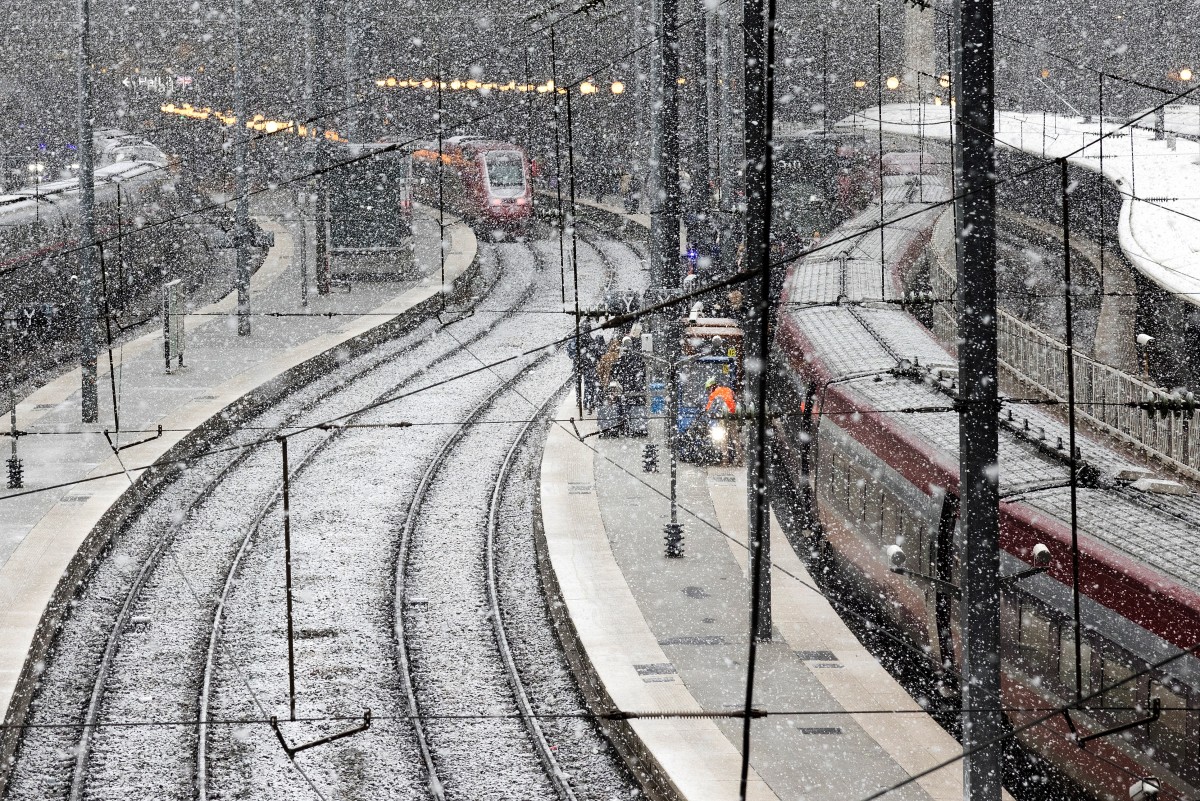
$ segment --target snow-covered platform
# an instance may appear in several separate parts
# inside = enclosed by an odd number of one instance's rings
[[[319,296],[311,288],[308,307],[301,306],[299,263],[293,257],[293,238],[284,226],[264,216],[260,224],[275,235],[275,244],[251,282],[252,335],[237,336],[234,294],[186,315],[185,367],[166,374],[161,330],[113,348],[112,357],[117,376],[121,431],[115,433],[107,354],[101,354],[99,376],[100,424],[80,425],[80,369],[70,370],[17,402],[19,451],[25,470],[23,490],[0,489],[0,715],[7,726],[20,723],[55,628],[90,560],[100,551],[123,506],[142,497],[146,469],[203,448],[199,440],[222,425],[224,411],[251,395],[264,401],[287,386],[307,365],[316,369],[341,352],[366,344],[421,308],[431,311],[441,291],[436,231],[418,261],[434,265],[426,279],[414,274],[408,280],[359,284],[351,291]],[[447,286],[468,275],[476,256],[475,234],[464,223],[448,227]],[[120,452],[111,447],[103,432],[107,429]],[[9,434],[7,409],[0,434]],[[7,435],[2,445],[7,459],[9,443]]]
[[[644,440],[585,437],[595,431],[594,421],[579,423],[580,440],[569,425],[555,424],[549,434],[541,468],[540,507],[546,557],[544,574],[563,638],[571,643],[571,657],[597,711],[615,714],[611,733],[660,797],[694,801],[738,798],[742,719],[727,716],[743,707],[749,622],[744,469],[680,466],[679,516],[686,529],[685,558],[665,557],[662,528],[668,517],[668,472],[663,455],[658,473],[644,473],[640,462]],[[774,639],[760,646],[755,705],[771,714],[752,723],[751,799],[860,798],[962,753],[960,748],[863,648],[820,592],[774,520],[772,530]],[[954,763],[905,786],[893,795],[907,799],[962,799],[962,764]],[[557,416],[560,421],[574,416],[574,398],[567,398]],[[662,426],[656,420],[651,434],[662,450]],[[701,710],[718,714],[712,717],[682,717]]]
[[[1119,242],[1129,261],[1143,274],[1168,292],[1200,305],[1200,198],[1193,189],[1200,184],[1200,127],[1192,127],[1199,111],[1171,106],[1167,118],[1170,134],[1156,140],[1151,115],[1130,126],[1119,120],[1105,119],[1102,128],[1099,120],[1035,112],[996,112],[996,144],[1051,160],[1066,157],[1070,163],[1103,174],[1123,197],[1118,227]],[[862,109],[837,124],[840,129],[878,130],[881,115],[884,133],[949,141],[950,135],[950,107],[926,104],[892,104]]]

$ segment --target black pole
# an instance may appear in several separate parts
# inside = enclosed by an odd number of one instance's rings
[[[955,16],[959,33],[954,83],[961,183],[956,202],[959,239],[957,302],[959,349],[959,422],[960,470],[959,485],[965,546],[961,608],[963,621],[962,731],[965,752],[964,797],[974,801],[998,801],[1001,797],[1001,736],[1005,727],[1000,701],[1000,619],[998,485],[998,396],[995,249],[995,200],[993,0],[955,0]]]
[[[328,154],[322,129],[315,132],[314,155],[318,169],[313,181],[315,219],[314,236],[314,255],[316,279],[318,294],[325,295],[331,292],[332,277],[331,272],[332,265],[328,245],[328,225],[329,203],[327,183],[321,171],[328,165]],[[314,85],[314,106],[317,119],[326,119],[328,115],[328,89],[321,84],[328,80],[324,47],[326,26],[325,11],[325,0],[312,0],[312,41]]]
[[[440,310],[446,311],[445,273],[446,248],[445,233],[444,171],[444,116],[443,93],[443,75],[441,54],[439,50],[437,84],[437,137],[438,159],[438,205],[440,282],[441,286],[440,299]]]
[[[1099,226],[1099,270],[1100,274],[1099,293],[1103,298],[1105,287],[1105,238],[1104,195],[1103,191],[1104,183],[1103,171],[1104,167],[1104,146],[1105,142],[1104,119],[1104,74],[1101,70],[1099,77],[1099,119],[1100,135],[1098,141],[1101,179],[1098,183],[1099,208],[1098,212]]]
[[[78,296],[81,381],[81,422],[94,424],[98,419],[97,378],[97,348],[98,330],[95,299],[96,269],[92,248],[95,238],[94,152],[90,40],[90,0],[78,0],[78,41],[77,64],[78,102],[78,138],[80,203],[79,208],[80,234]],[[40,220],[40,161],[35,166],[35,220]]]
[[[828,131],[828,33],[827,29],[823,24],[822,31],[822,129],[826,134]]]
[[[1064,279],[1066,366],[1068,403],[1070,486],[1070,514],[1072,557],[1072,593],[1073,599],[1076,700],[1081,701],[1083,697],[1081,652],[1082,648],[1081,632],[1080,562],[1077,522],[1077,470],[1073,326],[1073,293],[1071,259],[1068,168],[1067,159],[1059,159],[1060,168],[1063,239],[1064,249]]]
[[[287,619],[289,690],[290,720],[296,721],[295,678],[294,628],[290,516],[290,488],[287,437],[280,437],[282,452],[282,496],[285,560],[286,613]]]
[[[565,264],[566,260],[565,243],[565,225],[562,188],[563,176],[560,147],[561,139],[559,120],[556,41],[555,29],[550,26],[551,77],[549,85],[553,103],[553,124],[555,135],[555,166],[556,174],[557,218],[556,223],[559,229],[561,302],[565,305],[566,301],[565,282]],[[570,167],[573,175],[573,163]]]
[[[756,265],[759,275],[749,284],[752,300],[746,335],[746,376],[753,401],[754,430],[747,474],[748,508],[748,539],[751,581],[750,635],[744,705],[739,799],[747,799],[756,662],[759,642],[771,640],[770,528],[769,524],[767,410],[767,386],[770,337],[770,243],[772,208],[772,149],[776,0],[767,0],[765,27],[763,0],[744,0],[744,47],[746,58],[745,87],[746,225],[747,264]]]
[[[125,310],[125,304],[127,297],[126,279],[124,271],[123,252],[123,233],[122,196],[123,192],[120,181],[116,181],[117,194],[116,199],[117,221],[117,256],[118,260],[117,271],[117,286],[118,315],[122,315]]]
[[[658,0],[659,34],[657,45],[659,119],[656,131],[659,138],[656,195],[651,202],[651,259],[650,282],[652,288],[677,289],[681,282],[679,230],[680,220],[678,81],[680,76],[677,22],[677,0]]]
[[[884,153],[882,112],[883,108],[884,77],[882,62],[882,3],[877,1],[876,5],[877,17],[877,63],[878,135],[878,171],[880,198],[879,217],[880,261],[881,290],[880,295],[880,300],[886,300],[886,266],[884,188],[884,180],[882,158]]]
[[[576,365],[576,385],[579,386],[582,378],[580,367],[583,363],[581,345],[581,321],[579,297],[579,280],[577,258],[577,239],[575,230],[577,215],[573,141],[573,122],[571,96],[569,89],[566,95],[567,129],[567,141],[568,159],[570,167],[568,174],[570,211],[569,226],[571,242],[571,260],[574,288],[574,301]],[[579,417],[583,418],[583,407],[582,392],[577,392],[578,409]]]
[[[104,255],[103,246],[98,245],[100,267],[101,287],[104,304],[105,331],[106,335],[108,363],[110,371],[110,389],[113,408],[114,424],[114,431],[119,433],[120,429],[119,418],[119,411],[113,354],[113,342],[111,324],[111,310],[107,280],[107,273]]]

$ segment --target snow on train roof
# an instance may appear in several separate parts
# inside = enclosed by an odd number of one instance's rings
[[[1117,122],[1107,123],[1103,165],[1099,145],[1095,144],[1101,132],[1098,122],[1054,114],[997,112],[995,137],[999,145],[1052,159],[1068,156],[1071,164],[1104,174],[1124,196],[1117,230],[1121,249],[1139,271],[1169,292],[1178,293],[1200,305],[1200,221],[1200,199],[1193,190],[1200,180],[1200,142],[1180,137],[1155,139],[1150,116],[1140,121],[1137,127],[1120,129]],[[949,107],[917,104],[889,104],[882,107],[882,128],[889,134],[945,140],[950,136]],[[880,124],[878,107],[868,107],[837,123],[839,129],[875,130]],[[1184,126],[1200,114],[1187,108],[1167,114],[1172,125]]]
[[[1068,430],[1066,424],[1043,411],[1020,404],[1006,403],[999,436],[1000,490],[1003,497],[1011,498],[1057,486],[1066,486],[1070,476],[1067,460]],[[879,410],[905,430],[906,436],[919,439],[956,462],[959,454],[959,424],[957,411],[910,412],[886,410],[947,409],[952,403],[951,395],[934,385],[936,371],[931,371],[925,382],[891,374],[857,378],[847,384],[871,408]],[[1138,468],[1114,451],[1084,435],[1076,435],[1081,459],[1111,482],[1123,471]],[[1200,531],[1200,505],[1187,498],[1180,499],[1197,506],[1195,530]],[[1055,455],[1038,450],[1037,441],[1043,442]],[[1174,495],[1170,500],[1154,501],[1169,504],[1175,501]]]
[[[940,210],[935,204],[949,196],[949,189],[944,178],[933,176],[898,175],[885,177],[883,215],[885,224],[880,235],[880,207],[878,199],[836,229],[825,247],[798,261],[791,271],[788,286],[789,301],[794,304],[817,303],[832,303],[843,297],[849,301],[896,300],[900,292],[890,267],[901,262],[921,237],[927,236],[931,219]],[[926,214],[922,212],[921,203],[930,205]]]
[[[1117,490],[1080,488],[1078,496],[1077,519],[1081,531],[1113,549],[1178,580],[1185,585],[1200,592],[1200,552],[1196,547],[1196,538],[1200,533],[1200,500],[1193,496],[1174,496],[1160,501],[1131,489]],[[1070,496],[1068,487],[1040,491],[1021,498],[1022,502],[1065,522],[1070,520]]]

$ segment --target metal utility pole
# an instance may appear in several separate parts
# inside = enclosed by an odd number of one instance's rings
[[[77,68],[79,102],[78,111],[78,140],[80,196],[80,234],[79,319],[81,382],[81,419],[83,423],[94,423],[98,421],[97,368],[98,317],[95,299],[96,263],[93,251],[95,239],[95,210],[93,136],[90,71],[89,34],[90,18],[89,0],[79,0]]]
[[[962,698],[962,723],[964,751],[964,796],[971,801],[1000,801],[1002,747],[997,744],[972,752],[983,743],[997,739],[1003,732],[1000,692],[1000,590],[999,577],[997,344],[995,250],[995,205],[993,0],[955,0],[954,12],[959,38],[954,55],[953,85],[956,103],[952,113],[956,130],[959,175],[956,214],[959,243],[957,270],[958,282],[960,493],[965,547],[961,613],[964,620]]]
[[[733,255],[730,246],[735,239],[735,199],[738,182],[738,133],[733,102],[734,76],[737,71],[730,13],[726,5],[720,5],[716,11],[719,28],[719,60],[718,64],[719,86],[718,98],[719,112],[719,125],[717,163],[722,235],[722,271],[733,264]]]
[[[747,462],[748,539],[750,576],[750,634],[746,670],[739,792],[740,801],[747,801],[758,642],[771,640],[770,528],[769,524],[767,410],[767,370],[770,335],[770,241],[772,206],[772,143],[776,0],[768,0],[765,18],[763,0],[743,0],[743,29],[745,60],[745,84],[746,266],[757,273],[747,285],[751,305],[744,342],[747,386],[754,423]]]
[[[669,290],[678,288],[681,281],[679,259],[680,197],[679,176],[679,123],[678,108],[679,46],[677,26],[677,0],[658,0],[658,27],[660,34],[656,41],[655,60],[658,64],[657,87],[660,103],[657,123],[653,127],[653,133],[659,144],[656,189],[652,202],[650,286]]]
[[[694,0],[693,18],[698,20],[692,50],[692,65],[690,81],[690,93],[694,96],[693,140],[691,150],[691,211],[695,217],[698,230],[690,235],[690,241],[697,245],[706,244],[710,227],[707,221],[709,201],[709,129],[710,125],[708,67],[708,20],[709,14],[706,10],[706,0]]]
[[[327,98],[322,94],[321,98],[316,97],[316,88],[326,76],[325,47],[326,7],[325,0],[313,0],[311,8],[312,20],[312,33],[309,44],[310,50],[314,114],[310,116],[310,135],[314,136],[313,155],[316,173],[313,182],[315,213],[315,226],[314,249],[316,281],[319,295],[327,295],[331,290],[331,268],[328,251],[328,196],[324,178],[320,172],[326,165],[326,152],[323,133],[325,123],[318,125],[318,120],[328,120]]]
[[[750,434],[747,461],[748,527],[751,559],[753,640],[770,641],[772,628],[771,609],[770,552],[767,486],[768,444],[765,434],[767,359],[769,354],[770,268],[770,232],[772,203],[770,139],[773,125],[774,0],[770,0],[770,20],[764,20],[764,0],[744,0],[745,111],[746,269],[759,272],[746,285],[751,314],[747,316],[745,336],[746,393],[756,422]]]
[[[359,80],[356,68],[358,59],[359,45],[358,36],[364,22],[356,17],[348,8],[343,7],[344,18],[344,81],[344,136],[352,142],[359,142],[358,131],[359,113],[356,104],[356,97]]]
[[[245,88],[241,16],[243,0],[234,0],[234,28],[235,50],[234,101],[236,122],[234,144],[234,162],[236,199],[234,231],[234,241],[236,249],[236,262],[235,277],[237,292],[237,319],[239,337],[251,334],[250,317],[250,256],[248,248],[250,236],[248,198],[247,158],[249,122],[248,107]]]

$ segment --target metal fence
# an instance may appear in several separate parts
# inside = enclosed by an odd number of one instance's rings
[[[1200,479],[1200,426],[1195,423],[1195,413],[1186,411],[1161,414],[1129,405],[1153,400],[1170,401],[1171,395],[1141,379],[1075,352],[1074,358],[1076,414],[1098,429],[1191,477]],[[1001,371],[1009,378],[1045,397],[1065,403],[1068,395],[1065,345],[1004,311],[1000,311],[998,317],[998,353]],[[951,215],[945,214],[936,225],[930,249],[930,277],[932,293],[937,298],[953,298],[956,282],[952,254],[953,222],[946,222]],[[934,307],[934,332],[945,344],[957,341],[953,303],[937,303]]]

